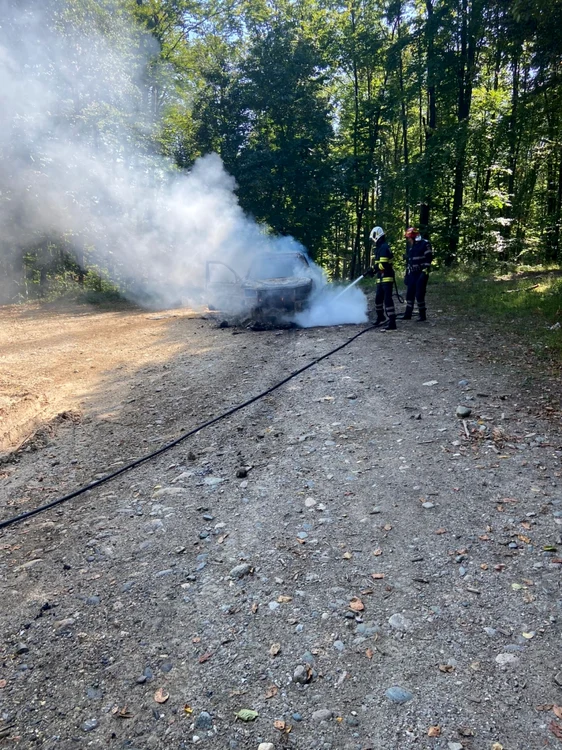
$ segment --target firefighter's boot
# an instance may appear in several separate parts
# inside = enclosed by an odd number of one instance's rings
[[[383,312],[377,312],[377,316],[375,321],[373,325],[376,327],[379,327],[383,325],[386,321],[387,320]]]
[[[406,320],[410,320],[412,319],[413,307],[413,301],[407,299],[406,303],[406,307],[402,315],[399,316],[399,319]]]
[[[418,322],[425,322],[427,321],[426,310],[425,308],[419,310],[419,315],[417,323]]]
[[[384,329],[388,331],[393,330],[397,330],[396,321],[396,317],[397,316],[393,315],[389,317],[388,322]]]

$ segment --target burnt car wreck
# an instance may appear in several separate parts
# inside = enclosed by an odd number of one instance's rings
[[[279,252],[275,253],[263,253],[255,256],[244,276],[240,276],[232,267],[220,261],[208,261],[206,265],[206,282],[207,302],[210,310],[219,310],[226,313],[247,316],[259,321],[270,322],[287,320],[293,315],[305,309],[316,285],[311,264],[306,255],[300,252]]]

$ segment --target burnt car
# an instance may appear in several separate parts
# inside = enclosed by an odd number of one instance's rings
[[[305,308],[315,286],[314,272],[311,263],[305,253],[295,252],[262,253],[254,257],[245,276],[241,276],[230,266],[220,261],[208,261],[206,265],[206,286],[209,308],[229,312],[247,314],[257,317],[281,317],[299,312]]]

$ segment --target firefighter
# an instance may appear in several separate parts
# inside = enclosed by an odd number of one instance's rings
[[[411,320],[414,306],[414,300],[417,300],[419,316],[417,321],[422,322],[426,321],[426,309],[425,296],[433,254],[430,242],[421,236],[418,229],[411,227],[406,230],[405,235],[407,240],[406,267],[406,274],[404,280],[406,287],[406,309],[401,319]]]
[[[394,279],[394,271],[392,263],[393,255],[385,236],[384,230],[379,226],[375,226],[368,237],[375,243],[375,249],[372,261],[376,279],[376,288],[375,303],[376,319],[374,325],[379,326],[386,322],[385,330],[396,330],[396,315],[392,296]],[[386,318],[384,312],[386,310]]]

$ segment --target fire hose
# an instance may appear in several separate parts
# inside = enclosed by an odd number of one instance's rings
[[[98,487],[166,452],[202,430],[228,417],[265,397],[302,373],[346,347],[368,331],[376,328],[371,324],[335,348],[320,356],[303,366],[272,386],[242,403],[235,406],[210,420],[203,423],[151,453],[134,460],[115,471],[50,502],[36,508],[0,522],[0,530],[16,524],[64,503]]]

